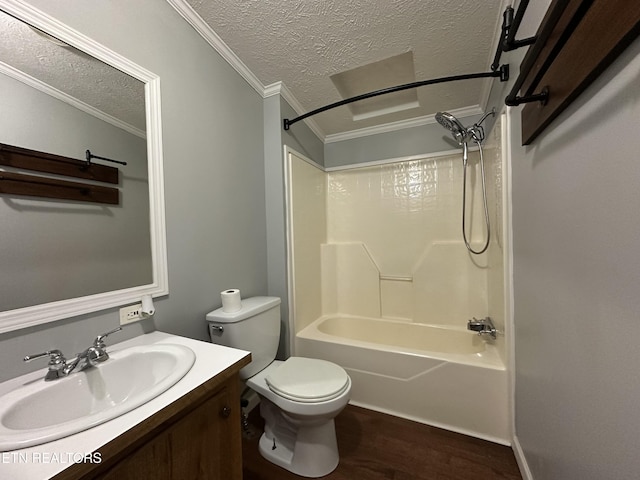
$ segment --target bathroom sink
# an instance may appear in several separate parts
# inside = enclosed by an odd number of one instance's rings
[[[169,344],[151,344],[109,352],[110,358],[98,366],[72,374],[67,377],[47,382],[43,381],[44,373],[36,380],[27,381],[20,387],[0,397],[0,451],[19,449],[52,441],[90,428],[115,418],[153,399],[178,382],[191,368],[195,360],[195,354],[186,346]]]

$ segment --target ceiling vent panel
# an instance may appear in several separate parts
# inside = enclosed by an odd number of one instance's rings
[[[413,53],[410,51],[405,53],[339,73],[331,76],[331,80],[343,99],[382,89],[416,81],[414,68]],[[354,121],[375,117],[420,107],[416,89],[410,89],[404,91],[383,95],[352,103],[347,105],[351,112]]]

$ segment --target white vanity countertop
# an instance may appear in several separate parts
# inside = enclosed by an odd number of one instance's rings
[[[74,458],[79,459],[83,454],[98,464],[100,457],[94,453],[98,448],[119,436],[136,425],[223,371],[249,354],[249,352],[159,332],[152,332],[108,347],[107,352],[113,352],[127,347],[152,344],[177,344],[189,347],[196,355],[195,363],[186,375],[177,383],[162,394],[128,413],[85,431],[48,443],[23,449],[0,453],[0,479],[13,480],[45,480],[61,472],[74,463]],[[16,388],[28,381],[45,376],[46,368],[8,381],[0,384],[0,396]]]

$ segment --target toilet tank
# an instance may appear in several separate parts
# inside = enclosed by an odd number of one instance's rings
[[[235,312],[229,313],[225,312],[220,308],[207,314],[206,318],[212,343],[250,351],[252,358],[252,362],[240,371],[240,377],[244,379],[249,378],[265,368],[275,359],[279,343],[280,333],[280,298],[263,296],[242,299],[242,308]]]

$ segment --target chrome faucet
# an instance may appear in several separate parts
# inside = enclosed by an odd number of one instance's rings
[[[33,355],[28,355],[24,357],[23,361],[28,362],[35,359],[48,356],[49,357],[48,370],[44,380],[49,381],[65,377],[76,371],[82,371],[88,368],[93,367],[109,359],[104,339],[110,335],[123,329],[119,326],[118,328],[97,336],[92,345],[79,354],[77,354],[75,358],[68,362],[65,358],[61,351],[56,349]]]
[[[486,334],[490,335],[493,339],[497,339],[497,330],[494,325],[490,317],[486,317],[479,320],[474,317],[470,320],[468,320],[467,329],[478,333],[478,335],[482,335]]]

